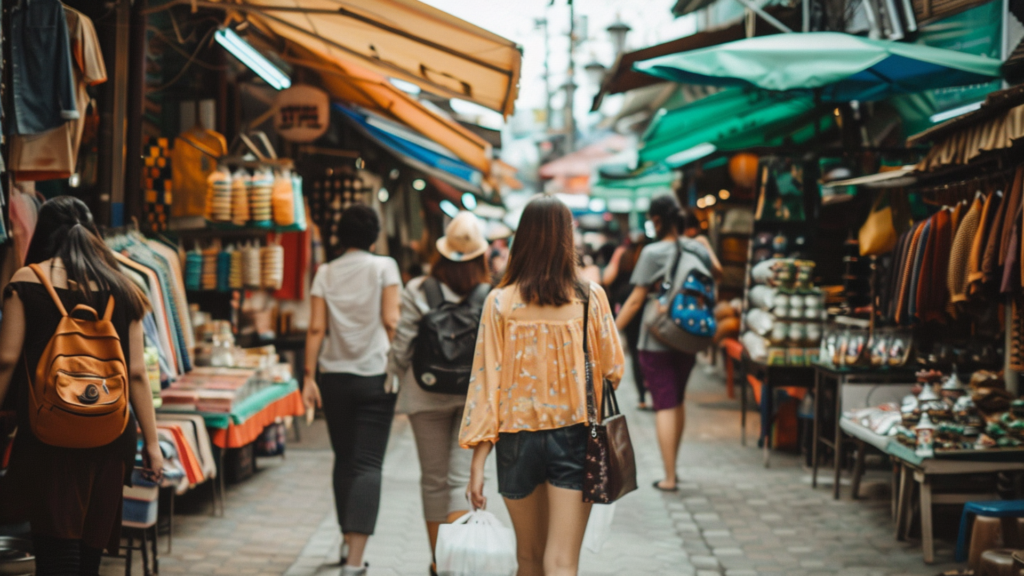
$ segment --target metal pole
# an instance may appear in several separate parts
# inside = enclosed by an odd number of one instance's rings
[[[131,5],[130,0],[119,0],[116,7],[115,44],[117,48],[114,58],[115,62],[114,79],[115,88],[114,92],[111,167],[110,214],[109,224],[114,227],[122,226],[124,221],[126,145],[127,116],[128,112],[128,95]]]
[[[1009,10],[1009,0],[1002,0],[1002,23],[1001,30],[1002,34],[1001,51],[1001,60],[1005,62],[1008,58],[1013,48],[1010,44],[1010,39],[1009,20],[1012,16]],[[1008,88],[1009,85],[1006,79],[1003,79],[1001,88]]]
[[[565,136],[565,153],[571,153],[575,148],[574,94],[575,90],[574,75],[575,22],[574,9],[573,0],[568,0],[570,24],[569,33],[569,42],[568,55],[569,59],[567,75],[568,76],[565,88],[566,93],[565,114],[564,124],[566,133]]]
[[[552,126],[552,118],[553,112],[551,100],[552,100],[552,92],[550,84],[550,43],[549,28],[547,17],[538,20],[538,24],[542,27],[544,35],[544,70],[543,75],[545,90],[545,128],[549,130]]]
[[[810,32],[810,0],[802,0],[802,32]]]
[[[144,12],[147,0],[136,0],[131,7],[128,43],[129,47],[128,62],[127,126],[125,132],[125,156],[123,220],[128,221],[135,216],[141,218],[143,212],[142,171],[142,121],[145,96],[146,52],[146,17]]]

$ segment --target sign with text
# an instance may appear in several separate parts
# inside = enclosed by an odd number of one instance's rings
[[[296,85],[279,92],[275,103],[274,120],[275,131],[283,138],[292,142],[305,143],[313,142],[327,131],[329,124],[329,95],[321,89],[307,85]]]

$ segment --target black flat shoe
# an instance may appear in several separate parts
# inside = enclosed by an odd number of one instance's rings
[[[660,491],[669,493],[678,492],[679,489],[677,485],[671,488],[665,488],[659,485],[661,481],[656,481],[652,484],[653,488],[654,488]]]
[[[429,572],[430,576],[438,576],[438,574],[436,570],[436,564],[432,563],[429,567]]]

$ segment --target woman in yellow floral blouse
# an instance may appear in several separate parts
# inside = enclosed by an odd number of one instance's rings
[[[484,508],[484,463],[493,445],[497,450],[498,486],[511,516],[517,537],[519,576],[567,576],[576,575],[580,551],[591,505],[582,500],[587,425],[583,339],[584,304],[588,302],[590,351],[596,382],[603,376],[617,385],[623,373],[624,357],[607,298],[600,285],[580,282],[573,241],[572,217],[567,207],[554,197],[546,196],[530,201],[523,213],[511,252],[508,268],[501,285],[490,294],[484,308],[459,444],[474,451],[468,494],[474,508]]]

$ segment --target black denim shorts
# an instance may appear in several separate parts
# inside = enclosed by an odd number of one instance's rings
[[[539,431],[526,431],[515,433],[501,433],[496,444],[499,494],[509,499],[521,499],[530,495],[538,485],[547,482],[558,488],[582,491],[588,427],[584,423],[563,428]]]

